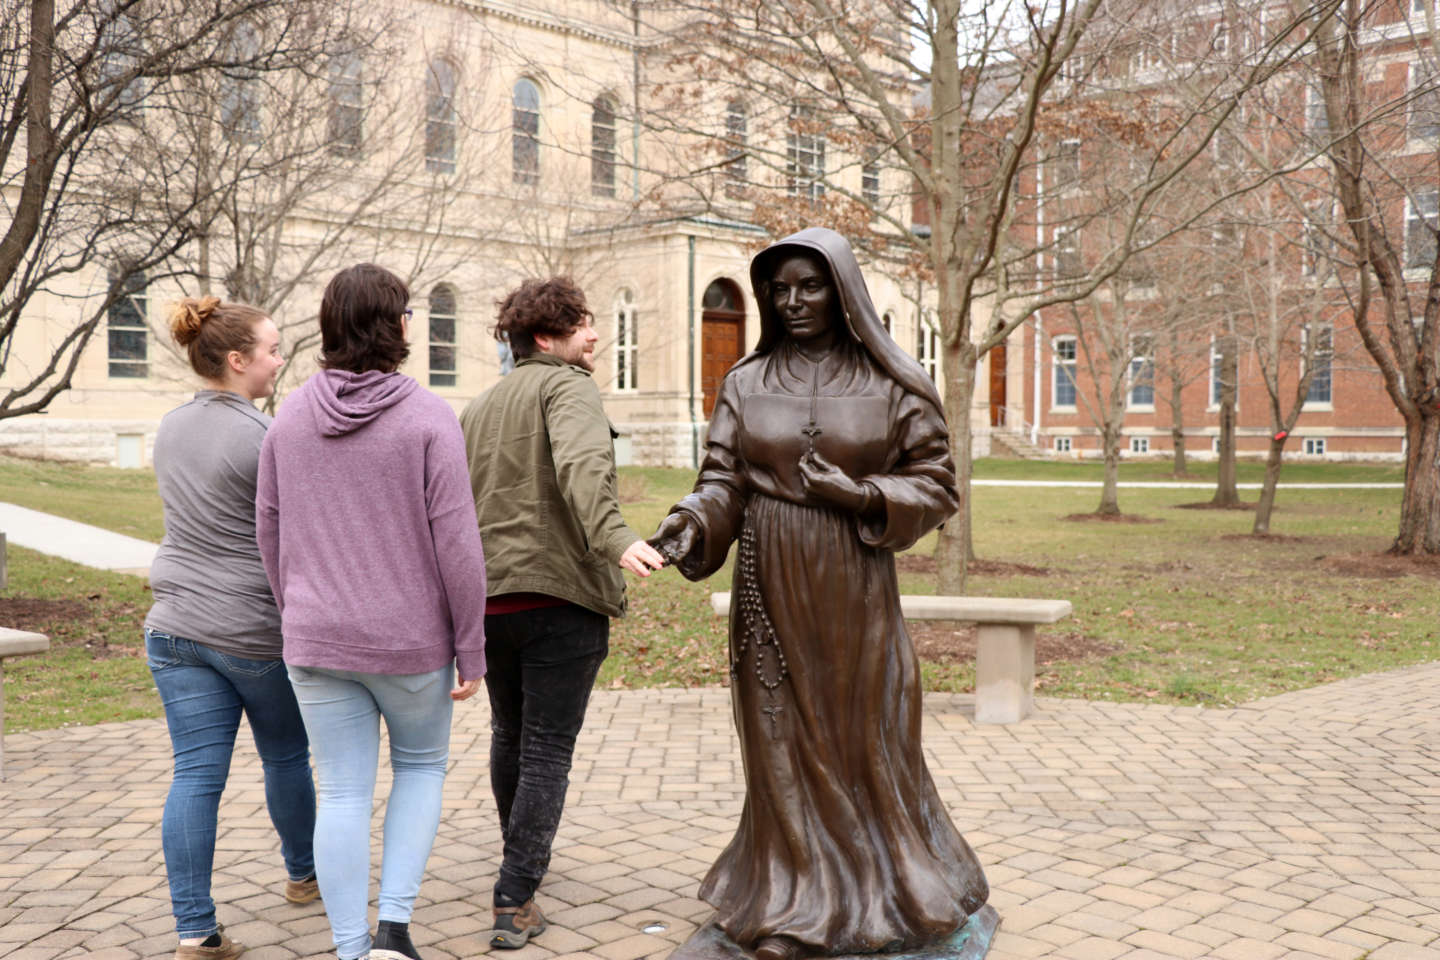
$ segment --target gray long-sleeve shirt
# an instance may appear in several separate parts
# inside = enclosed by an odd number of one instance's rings
[[[164,509],[165,534],[149,573],[155,601],[146,619],[146,627],[201,643],[221,652],[252,659],[279,659],[283,650],[279,615],[261,560],[255,533],[256,478],[262,442],[271,419],[238,394],[204,390],[163,418],[154,445],[154,465]]]

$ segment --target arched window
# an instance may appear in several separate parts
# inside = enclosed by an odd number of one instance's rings
[[[893,338],[893,312],[886,310],[882,317],[882,323],[886,332],[891,334]]]
[[[107,310],[107,345],[108,375],[113,378],[144,378],[148,376],[147,278],[143,272],[131,271],[121,278],[121,268],[113,268],[108,278],[110,284],[119,284],[118,295]]]
[[[725,195],[731,199],[743,199],[748,180],[747,157],[747,133],[748,121],[746,105],[739,99],[728,101],[726,114],[727,163],[725,169]]]
[[[637,312],[633,291],[623,287],[617,294],[615,307],[616,327],[616,390],[631,391],[638,389],[638,333]]]
[[[447,284],[438,284],[430,293],[428,307],[429,321],[428,342],[429,384],[433,387],[452,387],[457,385],[457,299],[455,289]]]
[[[522,77],[515,85],[512,92],[512,172],[513,182],[524,185],[536,185],[539,181],[539,147],[540,101],[539,91],[534,82]]]
[[[456,75],[454,66],[444,59],[436,59],[429,63],[426,76],[426,113],[425,146],[427,171],[437,173],[450,173],[455,171],[457,125],[455,105]]]
[[[614,103],[608,95],[597,97],[592,106],[592,150],[591,154],[592,194],[599,196],[615,197],[616,151],[616,113]]]
[[[261,86],[254,74],[254,65],[260,54],[260,34],[253,25],[243,21],[237,24],[229,40],[227,55],[232,67],[224,72],[220,100],[222,130],[228,139],[248,143],[256,142],[260,136],[260,108]]]
[[[333,56],[329,67],[328,128],[329,148],[332,153],[344,155],[356,152],[361,145],[363,92],[362,83],[362,60],[357,52]]]

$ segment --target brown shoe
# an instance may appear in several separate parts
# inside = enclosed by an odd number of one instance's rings
[[[799,942],[788,936],[771,936],[763,939],[757,944],[754,953],[757,960],[797,960],[801,953]]]
[[[495,907],[493,925],[490,940],[491,946],[506,949],[517,949],[525,946],[529,939],[542,933],[546,928],[547,924],[533,897],[519,907]]]
[[[200,945],[178,945],[174,956],[176,960],[231,960],[244,952],[246,946],[230,939],[223,931],[223,926],[218,926],[216,934]],[[210,945],[210,941],[218,939],[218,944]]]
[[[313,876],[303,880],[295,880],[287,879],[284,890],[284,898],[291,903],[300,905],[312,902],[320,896],[317,879]]]

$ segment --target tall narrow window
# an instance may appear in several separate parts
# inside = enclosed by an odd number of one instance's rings
[[[933,326],[929,317],[921,315],[917,325],[916,358],[921,366],[933,381],[937,379],[939,337]]]
[[[1305,400],[1306,404],[1330,404],[1332,400],[1332,388],[1333,330],[1330,326],[1317,323],[1302,329],[1302,366],[1304,353],[1309,353],[1313,371]],[[1313,336],[1313,353],[1311,349],[1311,340]]]
[[[804,197],[813,202],[819,200],[825,192],[824,184],[826,139],[821,124],[815,119],[813,108],[798,104],[791,107],[787,137],[787,191],[792,196]]]
[[[878,205],[880,197],[880,165],[877,154],[873,151],[868,151],[866,161],[862,167],[861,178],[862,195],[865,201],[872,205]]]
[[[514,183],[525,185],[535,185],[539,183],[539,145],[540,99],[538,87],[530,79],[522,78],[515,85],[512,92],[512,178]]]
[[[1056,272],[1059,277],[1074,277],[1082,275],[1084,271],[1078,232],[1074,227],[1056,226],[1055,233],[1054,255]]]
[[[1210,350],[1209,394],[1208,403],[1210,407],[1218,407],[1221,402],[1224,384],[1223,379],[1223,355],[1221,342],[1217,339],[1212,339]]]
[[[730,199],[743,199],[748,180],[747,159],[747,116],[745,104],[740,100],[736,99],[728,102],[726,115],[727,161],[725,172],[725,195]]]
[[[98,67],[101,99],[113,93],[116,98],[115,116],[127,120],[136,120],[143,108],[146,86],[145,81],[136,75],[144,57],[144,49],[141,22],[133,12],[116,12],[117,0],[106,0],[100,6],[101,16],[115,18],[107,25],[102,24],[103,34],[100,40]]]
[[[633,292],[626,287],[618,293],[615,306],[616,328],[616,390],[632,391],[638,388],[638,329],[636,305]]]
[[[426,117],[425,140],[426,170],[433,173],[453,173],[456,167],[457,118],[455,105],[456,75],[454,66],[446,60],[436,59],[429,63],[426,75]]]
[[[891,334],[893,338],[893,314],[889,311],[885,311],[882,317],[882,324],[887,333]]]
[[[1080,161],[1081,141],[1077,139],[1061,141],[1052,159],[1053,188],[1062,189],[1076,183],[1080,176]]]
[[[356,152],[361,145],[362,131],[362,60],[357,53],[337,55],[331,60],[329,68],[329,103],[328,128],[329,148],[332,153],[343,155]]]
[[[1127,371],[1129,384],[1128,403],[1129,407],[1154,407],[1154,371],[1152,342],[1150,336],[1136,336],[1132,343],[1132,357]]]
[[[613,101],[607,96],[602,95],[595,100],[592,106],[591,182],[592,194],[598,196],[615,197],[616,150],[616,114]]]
[[[1407,208],[1405,242],[1407,268],[1428,268],[1434,264],[1436,253],[1437,210],[1440,210],[1440,193],[1430,192],[1417,195],[1407,201]]]
[[[146,319],[148,298],[146,277],[143,272],[135,271],[124,277],[119,294],[107,310],[108,373],[111,378],[145,378],[148,374],[148,330]],[[112,271],[109,278],[111,285],[117,281],[117,271]]]
[[[1076,339],[1072,337],[1055,338],[1052,345],[1053,357],[1052,387],[1053,407],[1075,407],[1077,398],[1076,383]]]
[[[1321,273],[1321,264],[1328,254],[1328,243],[1324,230],[1319,222],[1307,217],[1303,223],[1304,247],[1301,260],[1301,275],[1307,277],[1315,277]]]
[[[248,23],[241,22],[236,25],[229,42],[228,55],[232,65],[223,75],[220,103],[222,129],[228,139],[245,143],[257,142],[260,136],[260,110],[261,86],[254,73],[254,65],[260,54],[260,36],[255,27]]]
[[[1408,136],[1412,139],[1434,140],[1440,137],[1440,85],[1435,69],[1421,60],[1409,64],[1410,96],[1408,123]]]
[[[1311,138],[1317,140],[1328,140],[1330,135],[1329,122],[1322,90],[1318,85],[1309,85],[1306,89],[1306,129]]]
[[[429,385],[433,387],[452,387],[457,385],[457,299],[455,289],[447,284],[440,284],[433,288],[430,294],[428,307],[429,319],[428,345]]]

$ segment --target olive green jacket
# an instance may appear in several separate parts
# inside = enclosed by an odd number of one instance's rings
[[[589,372],[542,352],[524,359],[495,386],[470,402],[460,417],[466,441],[473,496],[486,559],[489,596],[531,591],[557,597],[609,616],[624,616],[625,583],[618,559],[640,536],[627,526],[620,514],[612,429],[602,407],[600,394]]]

